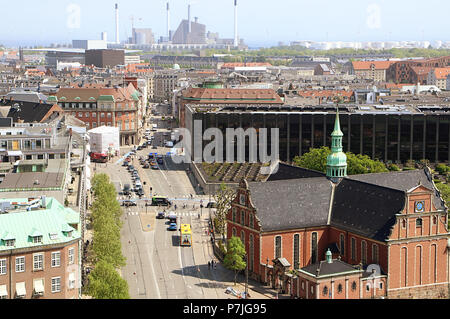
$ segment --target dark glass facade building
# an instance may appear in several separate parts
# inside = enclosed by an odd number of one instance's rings
[[[434,110],[413,108],[414,111],[394,112],[360,112],[348,107],[339,110],[341,129],[344,133],[343,146],[345,152],[367,155],[373,159],[377,159],[384,162],[403,163],[411,159],[418,161],[424,159],[434,162],[441,162],[448,163],[450,159],[450,113],[444,109]],[[201,120],[203,133],[206,129],[213,127],[220,128],[224,136],[224,153],[227,143],[235,143],[226,140],[225,133],[226,128],[255,128],[258,133],[260,128],[279,128],[279,152],[280,160],[289,162],[296,156],[306,153],[311,148],[318,148],[322,146],[331,146],[331,135],[336,114],[332,107],[327,110],[311,112],[291,107],[288,112],[282,111],[287,107],[280,107],[280,111],[251,111],[229,106],[215,112],[194,112],[188,117],[191,121],[196,120]],[[270,132],[268,138],[268,154],[270,154]],[[246,154],[248,159],[248,141],[246,147]],[[211,141],[204,141],[203,146],[207,145]],[[194,125],[186,123],[188,129]]]

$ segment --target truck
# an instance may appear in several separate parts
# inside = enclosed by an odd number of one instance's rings
[[[90,158],[92,162],[99,163],[107,163],[108,161],[108,157],[107,155],[103,153],[99,153],[91,152],[90,154]]]

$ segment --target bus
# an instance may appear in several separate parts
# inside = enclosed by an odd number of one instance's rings
[[[191,225],[187,224],[182,224],[181,227],[181,233],[180,242],[181,246],[192,246],[192,238]]]

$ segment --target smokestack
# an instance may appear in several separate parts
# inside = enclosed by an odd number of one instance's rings
[[[106,42],[107,42],[107,32],[102,32],[101,35],[101,39]]]
[[[170,37],[170,11],[169,2],[167,2],[167,36],[169,41],[171,40]]]
[[[190,34],[191,30],[191,6],[189,3],[188,8],[188,31]]]
[[[235,18],[234,35],[234,45],[236,48],[239,44],[238,35],[238,13],[237,0],[234,0],[235,13]]]
[[[116,44],[120,44],[119,35],[119,12],[118,5],[116,2],[115,7],[115,12],[116,28]]]

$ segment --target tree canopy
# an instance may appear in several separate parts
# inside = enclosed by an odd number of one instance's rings
[[[224,260],[224,265],[229,269],[235,271],[235,276],[234,283],[236,284],[237,273],[242,270],[246,269],[246,263],[244,257],[246,254],[245,248],[240,238],[234,236],[228,240],[227,245],[227,251]]]
[[[96,265],[94,270],[89,274],[89,278],[88,293],[96,299],[128,299],[130,298],[128,290],[128,283],[118,274],[113,265],[105,261],[99,261]]]
[[[350,175],[373,173],[388,172],[388,170],[384,164],[377,160],[373,160],[366,155],[356,154],[347,151],[347,169],[347,174]],[[293,159],[293,165],[326,173],[327,157],[331,152],[330,148],[324,146],[322,147],[313,149],[299,157],[299,155]]]

